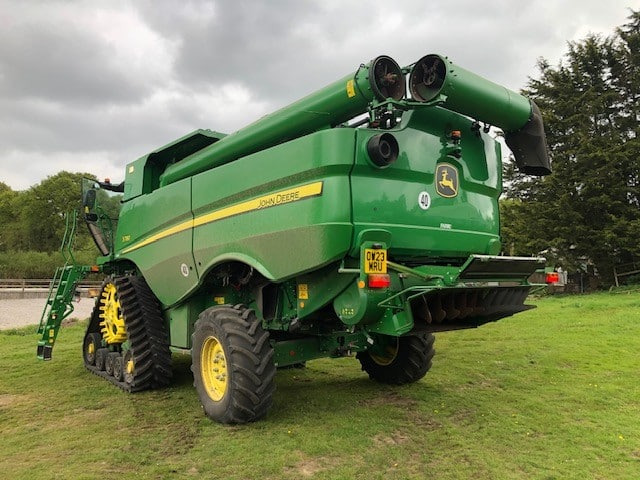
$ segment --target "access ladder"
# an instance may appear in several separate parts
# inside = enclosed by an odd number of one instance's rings
[[[51,283],[47,300],[42,314],[37,332],[41,336],[37,346],[37,357],[42,360],[51,360],[53,347],[62,321],[74,311],[73,301],[78,284],[86,275],[92,271],[91,267],[76,264],[72,251],[77,225],[77,211],[67,213],[65,232],[60,250],[65,260],[65,265],[57,268],[54,278]]]

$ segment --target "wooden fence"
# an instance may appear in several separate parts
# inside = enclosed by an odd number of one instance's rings
[[[52,279],[0,279],[0,299],[41,298],[46,298],[51,286]],[[83,296],[94,297],[98,295],[102,281],[83,280],[79,284],[77,290],[79,294]]]
[[[614,278],[616,287],[619,287],[619,280],[623,277],[632,275],[636,274],[640,274],[640,262],[632,262],[634,263],[621,264],[614,267]]]

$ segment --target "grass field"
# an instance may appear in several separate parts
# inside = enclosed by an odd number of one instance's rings
[[[0,476],[7,479],[211,478],[216,479],[415,479],[639,479],[640,473],[640,291],[546,298],[537,301],[538,309],[474,330],[437,334],[434,367],[421,382],[395,389],[369,382],[354,358],[309,362],[307,369],[279,371],[274,404],[266,420],[246,426],[227,427],[212,423],[203,416],[192,383],[189,357],[174,355],[176,380],[170,389],[133,395],[125,394],[83,369],[80,352],[83,325],[70,326],[61,331],[52,362],[38,363],[35,358],[36,337],[31,330],[0,332]]]

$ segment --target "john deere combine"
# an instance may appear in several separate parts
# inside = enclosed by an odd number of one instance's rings
[[[84,193],[84,218],[101,253],[97,263],[107,277],[87,328],[83,348],[85,368],[129,392],[165,386],[171,381],[171,350],[191,351],[194,383],[206,415],[222,423],[244,423],[263,417],[271,405],[276,369],[322,357],[356,356],[371,380],[401,385],[422,378],[432,365],[434,332],[474,327],[532,308],[523,303],[530,289],[529,275],[544,264],[544,259],[500,256],[498,197],[502,189],[500,144],[489,134],[490,125],[502,129],[521,171],[536,176],[550,173],[541,116],[536,106],[525,97],[458,67],[441,55],[427,55],[405,69],[387,56],[379,56],[342,79],[230,135],[199,129],[127,165],[123,184],[91,182]],[[59,301],[43,317],[37,356],[50,359],[59,324],[65,312]],[[123,199],[117,225],[99,207],[100,189],[122,191]],[[90,269],[75,267],[74,281]]]

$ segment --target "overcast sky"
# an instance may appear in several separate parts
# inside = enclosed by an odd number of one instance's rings
[[[640,0],[576,0],[536,1],[500,0],[487,3],[475,0],[349,1],[342,0],[200,1],[111,1],[0,0],[0,180],[16,190],[24,189],[61,170],[92,173],[115,182],[123,179],[125,164],[195,129],[204,128],[229,133],[252,121],[356,70],[359,64],[381,54],[389,55],[404,67],[429,52],[446,54],[453,62],[515,90],[523,88],[529,76],[536,76],[536,59],[542,56],[555,65],[566,51],[566,41],[583,39],[589,32],[608,34],[626,21],[629,7],[640,9]]]

